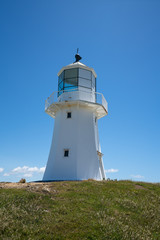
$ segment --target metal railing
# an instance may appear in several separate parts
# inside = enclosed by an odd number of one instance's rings
[[[103,105],[103,106],[108,113],[108,104],[106,100],[103,95],[103,94],[91,91],[86,91],[74,89],[71,90],[59,91],[54,92],[46,99],[45,104],[45,110],[47,110],[49,106],[55,103],[61,102],[78,101],[83,101],[98,104]]]

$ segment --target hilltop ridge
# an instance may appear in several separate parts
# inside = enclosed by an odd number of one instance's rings
[[[118,239],[149,239],[160,239],[160,184],[155,184],[142,182],[122,181],[91,181],[73,181],[53,182],[13,183],[0,183],[0,239],[67,239],[71,240],[94,239]]]

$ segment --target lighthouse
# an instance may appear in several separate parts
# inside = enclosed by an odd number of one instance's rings
[[[58,74],[58,91],[51,94],[47,99],[45,103],[45,112],[55,119],[54,128],[51,146],[48,160],[42,181],[67,180],[85,180],[90,179],[101,180],[105,179],[105,175],[103,163],[103,156],[99,142],[98,127],[98,120],[108,114],[108,105],[102,93],[98,93],[96,87],[97,76],[93,68],[87,66],[80,62],[81,58],[77,51],[75,62],[62,68]]]

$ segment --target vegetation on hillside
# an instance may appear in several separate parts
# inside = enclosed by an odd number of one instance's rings
[[[74,181],[72,182],[29,183],[18,183],[11,187],[11,185],[0,184],[0,239],[4,240],[19,239],[35,239],[76,240],[99,240],[142,239],[147,240],[156,239],[160,239],[160,184],[155,184],[125,181],[83,181],[79,182]]]

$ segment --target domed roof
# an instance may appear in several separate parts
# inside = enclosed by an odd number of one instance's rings
[[[78,61],[79,62],[75,62],[68,65],[69,66],[73,66],[71,65],[78,66],[76,65],[88,67],[86,65]]]
[[[79,68],[87,70],[92,72],[95,78],[97,78],[97,76],[93,68],[91,68],[78,61],[79,62],[75,62],[68,65],[64,67],[62,67],[62,69],[58,72],[58,76],[65,70],[75,68]]]

